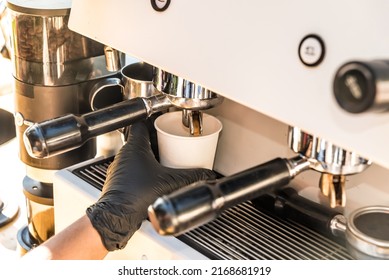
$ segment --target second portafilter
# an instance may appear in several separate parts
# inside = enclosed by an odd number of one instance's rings
[[[305,133],[300,129],[295,127],[290,129],[289,134],[289,147],[295,152],[301,155],[310,162],[310,167],[315,170],[320,172],[321,176],[319,182],[319,186],[323,194],[329,198],[330,206],[333,208],[337,206],[345,206],[346,200],[345,189],[346,175],[350,175],[362,172],[364,170],[371,164],[371,161],[364,158],[354,152],[350,152],[339,147],[327,140]]]
[[[158,198],[148,209],[149,219],[158,233],[164,235],[177,235],[211,221],[216,218],[225,210],[242,202],[253,199],[265,193],[271,192],[286,185],[297,175],[303,171],[311,169],[318,171],[324,174],[330,174],[334,176],[343,176],[361,172],[370,165],[370,161],[361,157],[354,153],[342,149],[323,139],[310,135],[295,127],[290,127],[288,140],[290,147],[299,154],[291,159],[278,158],[232,175],[215,180],[198,182],[183,188],[171,194]],[[329,187],[331,195],[340,196],[337,188],[345,185],[334,183],[334,180],[329,180],[321,185],[334,185],[334,188]],[[339,193],[344,196],[344,192]]]
[[[182,109],[186,112],[196,112],[213,107],[221,103],[223,98],[215,93],[201,86],[158,68],[153,68],[151,80],[152,79],[157,94],[149,97],[136,97],[93,112],[78,116],[71,114],[34,124],[27,129],[24,134],[24,142],[27,150],[31,157],[38,158],[46,158],[72,150],[80,146],[89,139],[97,136],[129,125],[137,121],[147,118],[155,113],[164,111],[172,107],[176,107]],[[201,130],[201,114],[190,114],[189,120],[195,120],[197,130]]]

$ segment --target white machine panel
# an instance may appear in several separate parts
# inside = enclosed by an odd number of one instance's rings
[[[184,78],[200,84],[234,101],[289,125],[297,126],[308,132],[331,141],[343,148],[354,151],[380,165],[389,169],[389,151],[386,147],[389,140],[389,113],[376,113],[350,114],[340,109],[335,101],[332,90],[334,74],[341,65],[350,60],[361,60],[384,59],[389,57],[389,21],[387,15],[389,2],[383,0],[333,1],[299,0],[295,1],[279,0],[274,1],[250,0],[239,1],[205,0],[171,0],[170,6],[163,12],[154,11],[150,1],[126,0],[99,1],[85,0],[73,0],[69,26],[73,30]],[[319,40],[310,40],[303,42],[303,38],[311,34],[318,36]],[[310,50],[311,54],[298,51],[301,43],[302,48]]]

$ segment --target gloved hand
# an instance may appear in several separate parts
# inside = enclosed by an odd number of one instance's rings
[[[147,208],[151,204],[159,197],[166,194],[197,181],[216,178],[216,174],[212,171],[207,169],[173,169],[162,166],[156,159],[151,146],[149,130],[146,121],[133,124],[128,129],[128,135],[126,144],[121,148],[108,170],[106,180],[99,200],[88,208],[86,212],[92,224],[101,236],[103,243],[107,250],[111,251],[124,248],[131,237],[140,227],[142,222],[147,218]],[[154,127],[149,124],[149,127]]]

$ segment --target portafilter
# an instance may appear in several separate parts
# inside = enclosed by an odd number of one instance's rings
[[[244,201],[251,200],[265,193],[272,192],[286,185],[297,175],[303,171],[311,169],[338,175],[352,174],[364,170],[371,162],[351,152],[346,151],[339,148],[324,139],[320,139],[302,131],[295,127],[290,127],[288,140],[291,148],[299,154],[291,159],[278,158],[237,173],[233,175],[210,181],[202,181],[192,184],[170,194],[159,198],[148,208],[149,219],[158,233],[164,235],[178,235],[215,219],[225,210]]]
[[[364,158],[357,154],[358,153],[348,151],[335,145],[330,141],[312,135],[305,132],[298,128],[294,127],[289,129],[289,147],[295,152],[301,155],[310,162],[310,167],[315,170],[320,172],[321,176],[319,182],[319,186],[323,194],[328,197],[331,207],[341,206],[344,207],[346,202],[345,187],[345,176],[359,173],[366,169],[371,163],[371,161]]]
[[[359,208],[352,211],[347,217],[338,211],[317,203],[299,195],[297,191],[290,186],[275,193],[270,193],[257,198],[253,200],[254,205],[260,209],[265,210],[282,218],[291,221],[296,222],[309,228],[332,239],[338,243],[346,246],[350,254],[357,259],[389,259],[389,206],[368,206]]]
[[[221,103],[223,98],[219,95],[199,85],[155,67],[152,73],[153,77],[150,77],[156,89],[156,94],[149,97],[137,97],[123,101],[108,107],[89,113],[79,116],[71,114],[34,124],[27,129],[23,135],[26,148],[31,157],[38,158],[47,158],[79,147],[90,138],[122,128],[140,120],[146,119],[155,113],[164,111],[171,107],[175,107],[185,110],[196,111],[208,109]]]

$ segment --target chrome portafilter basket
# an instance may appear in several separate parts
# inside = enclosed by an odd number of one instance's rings
[[[78,116],[71,114],[34,124],[27,129],[24,134],[24,142],[29,155],[35,158],[47,158],[79,147],[89,139],[105,133],[113,131],[127,126],[137,121],[146,119],[155,113],[164,111],[172,107],[176,107],[184,111],[188,117],[184,120],[190,128],[192,122],[192,134],[201,133],[201,115],[199,111],[211,108],[221,103],[223,98],[214,92],[210,91],[199,85],[177,76],[154,67],[152,80],[155,88],[155,92],[152,96],[146,97],[137,97],[129,99],[93,112]]]
[[[159,68],[154,68],[153,84],[158,91],[164,94],[171,104],[177,107],[182,109],[195,110],[199,110],[208,109],[217,105],[221,103],[222,97],[198,84],[195,83],[165,71]]]
[[[222,102],[221,97],[209,90],[197,84],[175,75],[158,68],[155,68],[153,80],[155,88],[159,91],[164,93],[169,102],[175,106],[182,109],[182,121],[185,126],[189,128],[190,134],[197,136],[202,134],[202,113],[200,110],[211,108]]]
[[[368,206],[353,210],[347,217],[335,209],[330,208],[312,201],[299,195],[297,191],[289,186],[273,193],[266,194],[253,200],[254,205],[284,219],[296,222],[330,238],[346,247],[350,254],[356,259],[389,259],[389,207],[385,206]]]
[[[319,184],[322,193],[329,198],[329,201],[332,208],[339,206],[345,206],[346,201],[345,188],[345,176],[359,173],[365,170],[371,163],[371,161],[362,157],[354,152],[343,149],[335,145],[329,141],[309,134],[296,127],[290,127],[288,141],[291,149],[305,158],[310,164],[310,168],[321,173],[321,176]]]
[[[244,201],[251,200],[266,193],[274,191],[286,185],[297,175],[304,171],[312,169],[333,177],[323,176],[329,180],[321,180],[322,188],[329,192],[329,197],[333,198],[336,206],[339,202],[344,203],[344,180],[338,183],[336,177],[360,172],[370,165],[370,161],[352,153],[339,148],[327,141],[311,135],[302,131],[298,128],[289,127],[289,145],[298,155],[290,159],[278,158],[232,175],[215,180],[198,182],[183,188],[168,195],[158,198],[148,209],[150,220],[157,232],[163,235],[177,235],[211,221],[219,216],[221,212]]]
[[[385,206],[370,206],[358,209],[352,212],[347,219],[343,219],[346,223],[344,234],[347,241],[348,249],[353,256],[358,259],[389,259],[389,207]]]

